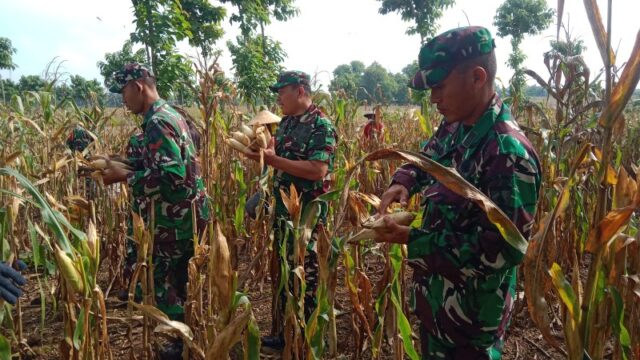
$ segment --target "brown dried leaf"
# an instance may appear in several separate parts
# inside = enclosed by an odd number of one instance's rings
[[[228,359],[230,350],[234,344],[241,340],[241,335],[246,327],[251,316],[251,310],[248,309],[239,315],[233,318],[233,320],[218,333],[212,346],[206,351],[206,359],[217,360],[224,360]]]
[[[630,205],[635,197],[637,190],[637,184],[634,179],[629,177],[627,172],[622,165],[619,170],[618,177],[618,181],[614,189],[613,202],[613,208],[621,208]]]

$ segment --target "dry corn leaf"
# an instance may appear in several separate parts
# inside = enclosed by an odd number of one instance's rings
[[[602,19],[599,8],[597,4],[596,0],[584,0],[585,9],[587,13],[594,37],[604,63],[606,63],[607,55],[607,36],[606,31],[603,24]],[[610,64],[615,64],[615,55],[611,49],[608,55],[610,60]]]
[[[251,310],[247,309],[237,316],[233,318],[233,320],[218,333],[213,344],[206,352],[206,359],[217,360],[227,360],[229,351],[234,344],[241,340],[241,335],[246,327],[251,316]]]
[[[2,164],[0,164],[2,166],[6,166],[10,165],[16,160],[17,160],[22,153],[21,151],[15,151],[4,158]]]
[[[606,180],[607,184],[612,185],[616,185],[618,181],[618,178],[615,169],[609,164],[606,174]],[[594,147],[592,150],[593,152],[593,158],[599,162],[601,162],[603,157],[602,152],[599,148]]]
[[[635,197],[635,195],[637,192],[637,183],[633,178],[629,177],[627,172],[622,165],[619,170],[618,177],[618,181],[614,189],[613,202],[613,208],[621,208],[630,205]]]
[[[616,84],[612,90],[610,100],[600,115],[599,124],[605,128],[613,125],[614,121],[621,115],[624,108],[633,94],[640,79],[640,29],[637,34],[634,46],[618,82]]]
[[[362,161],[369,161],[385,159],[397,159],[407,161],[432,175],[436,180],[458,195],[470,200],[480,207],[487,215],[489,219],[497,228],[505,240],[513,247],[522,253],[526,253],[528,244],[517,228],[504,212],[499,208],[483,193],[468,182],[459,174],[454,169],[445,167],[433,160],[416,153],[406,151],[389,149],[383,149],[374,152],[366,156]]]
[[[585,251],[595,253],[599,251],[602,245],[608,242],[628,223],[631,216],[640,205],[637,196],[632,204],[626,207],[612,210],[605,217],[590,233],[585,247]]]
[[[230,305],[232,299],[233,285],[233,271],[231,266],[229,250],[227,240],[220,227],[219,223],[215,224],[215,235],[209,240],[211,241],[209,270],[216,272],[209,274],[210,287],[215,290],[214,295],[214,302],[217,303],[222,311],[227,311]]]
[[[282,200],[296,228],[299,222],[301,209],[300,198],[294,184],[291,184],[288,195],[282,187],[280,190]]]
[[[129,302],[131,306],[149,316],[160,324],[154,329],[154,332],[159,332],[167,334],[178,334],[188,345],[191,350],[197,353],[200,358],[204,358],[204,353],[200,347],[193,342],[193,333],[190,327],[182,322],[171,320],[161,311],[155,307],[150,305],[138,304],[132,301]]]

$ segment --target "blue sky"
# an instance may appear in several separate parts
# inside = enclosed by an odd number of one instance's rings
[[[42,73],[48,63],[55,57],[63,61],[63,71],[102,81],[95,63],[103,58],[105,53],[119,50],[134,29],[130,0],[60,0],[56,1],[30,0],[11,1],[0,0],[0,36],[9,37],[18,51],[14,58],[19,67],[13,71],[1,71],[0,76],[17,81],[21,75]],[[404,34],[409,23],[402,22],[398,14],[378,15],[379,2],[374,0],[296,0],[301,15],[287,22],[273,24],[266,29],[268,34],[281,42],[288,55],[284,66],[317,74],[321,83],[328,84],[334,67],[352,60],[362,60],[367,66],[375,60],[394,73],[398,72],[407,64],[416,58],[419,50],[419,37]],[[496,35],[492,23],[495,12],[502,0],[456,0],[456,6],[447,10],[439,23],[441,30],[469,24],[487,26]],[[640,25],[636,15],[640,9],[640,0],[615,0],[614,5],[613,47],[618,49],[618,65],[627,60]],[[573,36],[583,39],[587,47],[586,62],[594,74],[603,66],[587,20],[582,1],[568,0],[565,6],[565,23],[567,19]],[[549,49],[549,41],[555,38],[555,25],[543,34],[525,39],[523,49],[528,56],[525,66],[536,71],[545,78],[547,73],[543,63],[543,52]],[[497,38],[498,77],[506,81],[512,73],[505,65],[510,49],[509,39]],[[217,44],[224,52],[220,62],[225,70],[230,70],[231,62],[226,47],[226,40],[235,38],[239,30],[225,21],[225,38]],[[180,44],[180,50],[187,55],[196,54],[185,44]],[[598,0],[603,16],[606,12],[606,1]],[[556,8],[556,0],[548,0],[551,7]]]

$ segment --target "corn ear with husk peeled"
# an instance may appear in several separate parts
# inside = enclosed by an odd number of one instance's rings
[[[243,145],[248,147],[250,145],[251,141],[251,140],[247,135],[242,132],[238,131],[236,131],[231,133],[233,139],[234,139],[243,144]]]
[[[94,170],[102,170],[108,168],[112,166],[118,167],[127,170],[131,170],[132,168],[128,165],[122,162],[115,160],[109,160],[101,158],[97,158],[99,159],[92,160],[89,164]]]
[[[376,229],[381,229],[385,227],[384,217],[383,216],[376,218],[370,218],[361,225],[366,228],[362,230],[347,240],[350,243],[357,243],[363,240],[375,240],[377,236]],[[400,225],[408,226],[415,218],[415,214],[408,212],[398,212],[385,215],[390,217],[393,221]]]
[[[79,294],[84,294],[84,282],[82,278],[81,274],[77,269],[73,261],[63,250],[56,246],[54,253],[62,276],[67,282],[67,283],[72,290]]]
[[[90,255],[94,261],[98,258],[98,251],[99,247],[98,240],[97,231],[93,221],[90,221],[88,226],[87,233],[87,244]]]
[[[409,225],[414,220],[416,216],[412,212],[400,211],[402,212],[397,212],[386,215],[390,217],[393,221],[400,225]],[[362,227],[373,229],[377,228],[381,228],[385,227],[384,217],[382,216],[376,218],[371,218],[363,222]]]
[[[246,153],[251,153],[251,150],[246,146],[239,141],[233,138],[228,138],[227,140],[226,138],[226,143],[234,149],[243,153],[248,154]]]
[[[244,134],[250,139],[251,139],[255,137],[255,133],[254,132],[249,126],[242,124],[240,126],[240,131]]]

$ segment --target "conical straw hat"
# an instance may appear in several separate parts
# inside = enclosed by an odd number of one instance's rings
[[[248,124],[249,125],[263,125],[275,123],[279,123],[281,120],[281,118],[267,110],[263,110],[258,113]]]

